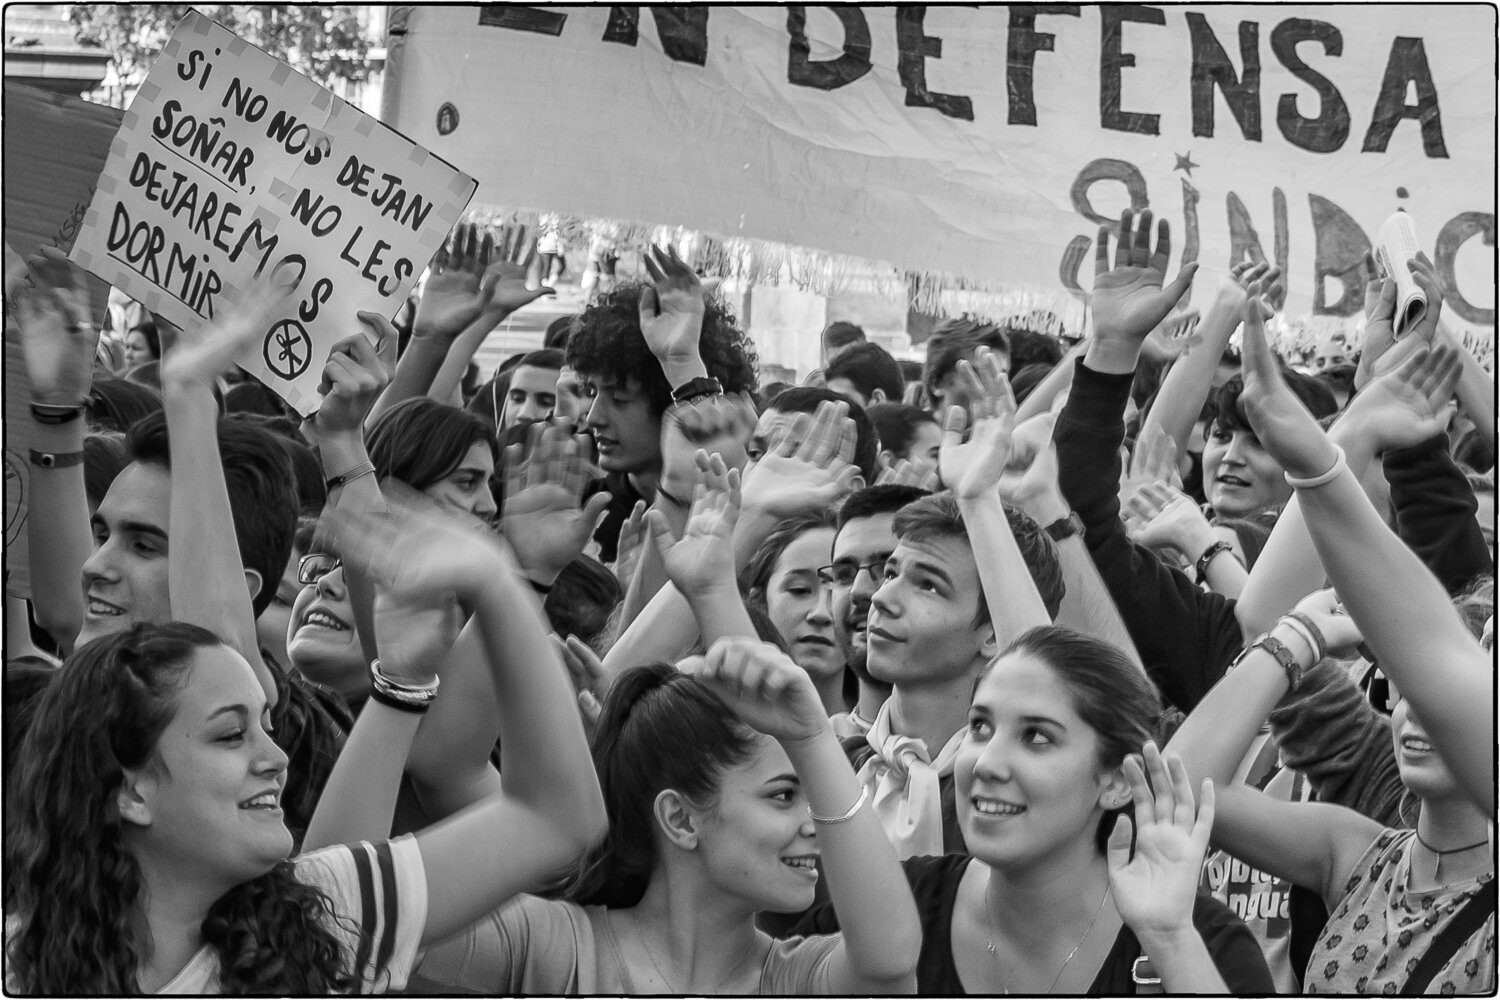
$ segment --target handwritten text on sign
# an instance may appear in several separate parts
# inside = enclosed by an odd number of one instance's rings
[[[274,320],[255,352],[238,362],[304,413],[317,409],[320,366],[333,343],[357,329],[357,309],[393,315],[475,191],[474,180],[200,14],[183,18],[126,114],[73,253],[73,259],[180,326],[201,325],[238,296],[271,280],[297,286],[294,312]]]

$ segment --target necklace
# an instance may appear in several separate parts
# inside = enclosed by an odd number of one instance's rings
[[[1050,994],[1054,991],[1064,972],[1087,938],[1110,896],[1112,889],[1112,885],[1107,884],[1105,893],[1083,933],[1068,954],[1046,992]],[[993,883],[992,878],[987,880],[985,892],[986,913],[986,923],[990,934],[987,944],[987,951],[999,961],[996,947],[994,943],[994,932],[992,912],[990,901],[990,893]],[[1008,995],[1010,990],[1006,986],[1003,991]]]
[[[1436,849],[1423,838],[1420,833],[1414,830],[1415,837],[1422,846],[1435,856],[1434,882],[1441,884],[1440,871],[1443,858],[1448,855],[1462,853],[1486,846],[1490,843],[1488,837],[1471,845],[1443,850]]]
[[[658,962],[656,956],[638,922],[632,921],[635,932],[660,980],[669,993],[674,992],[684,994],[688,991],[674,990],[668,977]],[[731,967],[729,972],[714,985],[707,995],[718,995],[722,989],[739,971],[756,944],[756,935],[752,933],[748,946]]]

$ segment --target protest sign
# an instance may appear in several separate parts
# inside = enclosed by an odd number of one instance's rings
[[[22,260],[46,245],[69,250],[93,196],[96,183],[121,120],[122,111],[7,81],[4,86],[5,118],[3,220],[7,268],[22,266]],[[6,592],[13,596],[31,596],[26,532],[30,487],[29,385],[15,325],[7,321],[4,340],[5,440],[5,548]],[[86,277],[95,323],[103,320],[109,287],[96,278]],[[15,303],[6,298],[6,316],[13,317]]]
[[[1495,12],[1491,7],[1434,5],[715,7],[656,6],[538,7],[494,4],[473,7],[415,5],[393,11],[383,117],[426,146],[477,171],[483,203],[696,228],[720,239],[717,266],[766,279],[786,264],[812,287],[839,275],[844,255],[887,262],[923,308],[937,307],[943,289],[993,289],[1077,318],[1091,277],[1094,233],[1127,207],[1150,208],[1174,227],[1174,262],[1201,261],[1200,302],[1236,260],[1268,258],[1287,270],[1291,313],[1352,318],[1362,304],[1362,259],[1382,219],[1405,207],[1452,294],[1447,312],[1459,324],[1494,331]],[[805,251],[758,248],[754,240],[793,244]]]
[[[127,112],[72,254],[73,259],[179,326],[200,325],[236,296],[254,293],[269,281],[296,282],[297,296],[290,315],[276,317],[252,351],[237,362],[304,414],[317,409],[321,367],[333,343],[357,329],[356,310],[393,316],[474,193],[475,180],[195,11],[183,17]]]

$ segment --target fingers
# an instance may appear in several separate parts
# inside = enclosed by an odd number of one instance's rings
[[[639,302],[639,313],[640,321],[644,324],[657,318],[660,314],[660,303],[656,288],[649,286],[642,286]]]
[[[1164,758],[1170,779],[1174,802],[1171,819],[1174,824],[1185,830],[1191,829],[1194,823],[1196,811],[1191,780],[1180,756],[1175,753],[1168,753]]]
[[[665,562],[670,551],[677,540],[673,534],[665,514],[659,510],[653,508],[648,510],[645,515],[647,531],[660,557]]]
[[[1144,815],[1154,815],[1156,823],[1163,824],[1172,822],[1175,799],[1167,766],[1154,741],[1148,741],[1143,747],[1143,757],[1145,761],[1146,771],[1154,797],[1153,810]],[[1137,817],[1142,816],[1137,802]]]
[[[967,425],[967,413],[962,407],[954,405],[949,407],[944,418],[941,445],[942,449],[957,447],[963,443],[963,434]]]
[[[1097,231],[1095,243],[1095,275],[1096,279],[1109,271],[1110,267],[1108,244],[1109,234],[1109,226],[1101,225]],[[1123,233],[1124,221],[1122,217],[1122,227],[1119,231]]]
[[[1134,837],[1134,826],[1129,816],[1122,814],[1117,817],[1107,843],[1107,860],[1109,870],[1116,871],[1126,868],[1131,860],[1131,847]]]
[[[664,281],[667,275],[658,261],[661,250],[653,243],[642,256],[643,263],[653,283],[659,283]]]
[[[487,229],[479,248],[478,265],[481,268],[488,268],[494,255],[495,247],[495,241],[492,233]]]
[[[1210,778],[1204,778],[1200,786],[1198,798],[1196,815],[1191,831],[1191,837],[1196,852],[1201,855],[1207,852],[1214,822],[1216,801],[1214,781]]]

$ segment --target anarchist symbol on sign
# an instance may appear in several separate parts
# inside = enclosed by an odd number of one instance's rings
[[[264,341],[263,352],[264,359],[271,372],[282,379],[293,380],[300,376],[310,365],[312,350],[312,342],[304,327],[296,319],[286,319],[273,326]]]

